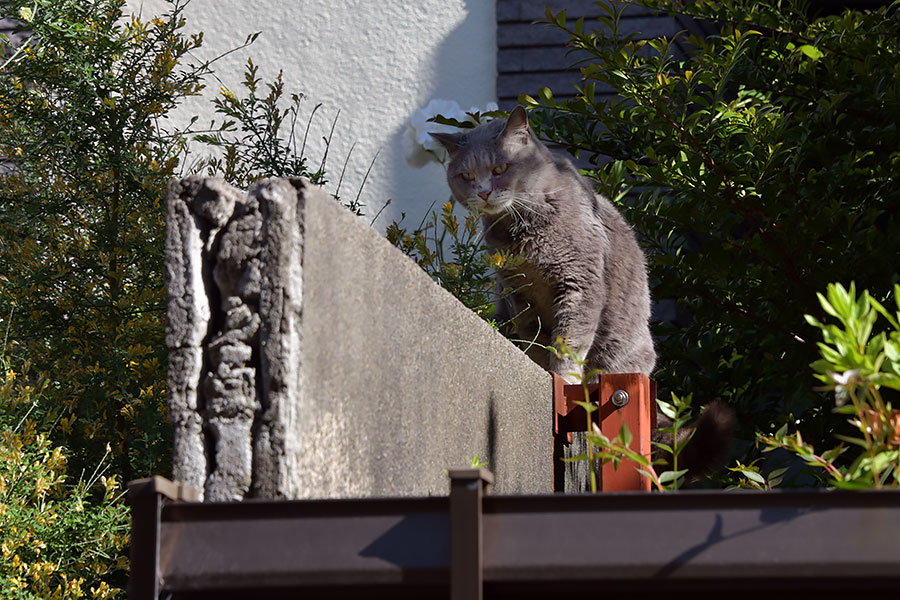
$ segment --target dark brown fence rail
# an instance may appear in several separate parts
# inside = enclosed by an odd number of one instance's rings
[[[364,595],[368,598],[556,598],[569,593],[641,598],[666,592],[698,598],[758,596],[767,592],[804,593],[802,597],[831,598],[858,597],[861,592],[896,594],[900,580],[900,493],[891,491],[837,492],[687,492],[660,494],[626,493],[591,495],[487,496],[482,493],[491,476],[483,470],[451,471],[450,497],[205,503],[177,501],[166,494],[185,495],[160,478],[133,482],[128,493],[134,510],[130,599],[346,597]]]

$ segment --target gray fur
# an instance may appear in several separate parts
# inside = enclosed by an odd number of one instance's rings
[[[530,357],[546,369],[554,371],[571,383],[580,382],[584,374],[572,358],[558,357],[544,349],[560,339],[586,359],[585,369],[611,373],[638,372],[650,375],[657,360],[649,328],[650,302],[645,259],[632,230],[608,199],[595,194],[591,186],[567,158],[551,153],[531,132],[524,109],[517,106],[506,120],[499,119],[458,134],[431,134],[449,150],[448,182],[456,200],[482,214],[487,245],[520,256],[523,263],[498,275],[507,291],[505,317],[516,317],[519,337],[538,342],[526,348]],[[694,477],[709,473],[719,465],[728,448],[734,417],[728,406],[714,403],[703,412],[695,429],[680,429],[680,440],[694,433],[683,450],[678,463]],[[654,440],[672,446],[672,436],[656,430]],[[663,427],[671,427],[671,421],[660,413],[657,421]]]
[[[516,316],[520,337],[548,347],[560,339],[586,359],[586,368],[612,372],[640,372],[650,376],[656,359],[649,327],[650,305],[645,259],[633,231],[608,199],[595,194],[591,186],[567,158],[550,152],[531,132],[524,109],[517,107],[506,120],[498,119],[458,134],[432,134],[449,150],[448,182],[456,200],[482,214],[487,245],[521,256],[523,263],[499,274],[506,289],[509,316]],[[545,368],[555,371],[571,382],[580,381],[582,373],[575,361],[532,346],[528,354]]]

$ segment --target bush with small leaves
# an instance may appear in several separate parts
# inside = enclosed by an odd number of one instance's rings
[[[10,359],[5,354],[0,360],[0,594],[3,598],[23,600],[85,598],[111,598],[120,596],[128,562],[124,555],[129,529],[128,509],[122,500],[123,493],[117,477],[108,473],[111,465],[109,447],[96,465],[72,483],[68,475],[66,450],[51,443],[49,435],[54,429],[66,426],[66,418],[47,408],[44,393],[55,386],[46,380],[36,382],[25,372],[14,370]]]
[[[440,214],[432,212],[430,221],[422,224],[412,231],[408,231],[398,222],[391,223],[386,232],[387,239],[415,261],[434,280],[482,318],[492,323],[496,305],[496,289],[491,270],[498,268],[512,260],[508,255],[490,250],[484,243],[479,228],[477,215],[469,212],[461,224],[453,211],[453,202],[447,202],[443,206]]]
[[[574,99],[561,101],[545,89],[535,98],[523,97],[540,137],[559,144],[593,164],[589,172],[603,193],[616,200],[634,225],[647,252],[653,297],[677,301],[678,316],[656,326],[660,390],[689,391],[702,403],[722,398],[738,413],[738,435],[749,448],[757,430],[771,434],[787,423],[798,423],[804,439],[820,445],[842,426],[806,373],[817,354],[814,330],[803,326],[802,314],[824,315],[815,295],[834,279],[852,279],[879,299],[900,276],[894,257],[900,255],[900,129],[896,116],[900,113],[900,22],[893,7],[816,16],[809,4],[796,0],[748,2],[637,0],[635,6],[701,20],[712,34],[643,40],[622,31],[623,12],[631,5],[597,3],[606,12],[593,30],[584,21],[568,22],[564,13],[548,13],[549,26],[568,32],[570,47],[578,53],[583,80]]]
[[[303,177],[318,185],[326,184],[326,161],[337,118],[333,122],[329,136],[325,139],[326,149],[317,165],[311,166],[305,153],[307,140],[312,122],[321,104],[314,106],[309,112],[301,140],[298,126],[304,95],[292,93],[286,106],[282,105],[285,93],[283,77],[280,71],[273,82],[263,84],[253,60],[248,58],[242,83],[245,93],[240,96],[223,86],[214,101],[216,113],[222,116],[222,121],[211,123],[209,131],[195,135],[194,139],[220,154],[202,157],[191,169],[195,171],[204,171],[211,176],[220,176],[233,185],[246,188],[259,179],[270,177]],[[355,196],[342,204],[357,215],[363,215],[363,207],[360,200],[364,179]],[[343,177],[343,172],[333,196],[341,203],[340,190]],[[352,155],[352,148],[345,160],[344,170]],[[255,39],[252,35],[248,41]]]
[[[69,426],[54,432],[54,439],[67,445],[76,471],[98,463],[110,443],[116,472],[125,478],[167,471],[171,452],[171,435],[165,410],[166,352],[164,340],[165,298],[163,267],[166,185],[177,172],[187,140],[182,132],[167,129],[166,116],[184,97],[199,93],[207,66],[184,67],[186,56],[200,45],[202,35],[184,35],[183,0],[173,0],[166,15],[151,19],[124,16],[124,0],[6,0],[0,7],[24,18],[19,27],[31,34],[11,49],[0,65],[0,156],[8,160],[0,175],[0,317],[37,374],[60,385],[46,390],[46,401],[58,407]]]
[[[818,294],[822,309],[838,323],[824,323],[807,314],[807,322],[820,330],[823,340],[817,344],[822,357],[812,365],[818,379],[835,395],[834,413],[844,417],[850,426],[849,434],[839,433],[834,435],[841,443],[820,453],[797,432],[789,434],[785,425],[772,435],[758,434],[758,439],[767,449],[784,448],[794,453],[815,469],[814,474],[830,486],[851,489],[889,486],[900,487],[900,408],[894,408],[887,391],[895,397],[900,388],[900,284],[894,287],[895,312],[890,311],[865,291],[857,297],[855,285],[851,283],[849,289],[839,284],[830,284],[825,295]],[[880,316],[889,323],[889,329],[874,333]]]

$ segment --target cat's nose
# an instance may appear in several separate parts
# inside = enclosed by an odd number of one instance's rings
[[[486,191],[482,191],[477,193],[478,196],[482,199],[486,201],[488,198],[490,194],[490,192]]]

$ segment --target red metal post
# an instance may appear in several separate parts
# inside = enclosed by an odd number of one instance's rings
[[[630,448],[643,456],[650,457],[652,448],[650,442],[655,413],[654,407],[655,399],[651,393],[652,382],[644,375],[639,373],[602,374],[598,383],[588,385],[588,399],[600,408],[591,414],[604,435],[611,439],[616,439],[623,424],[627,426],[632,436]],[[555,446],[572,441],[572,432],[589,430],[585,410],[575,402],[585,400],[584,386],[566,384],[562,378],[552,372],[554,393],[554,434],[557,438]],[[611,462],[603,465],[600,475],[600,491],[627,491],[636,490],[651,491],[651,481],[637,471],[639,465],[624,459],[616,469]],[[556,464],[561,457],[557,450],[554,457]],[[560,465],[554,464],[555,473],[560,471]]]
[[[604,435],[611,439],[616,439],[623,424],[627,426],[633,437],[629,448],[646,457],[650,457],[651,452],[650,435],[651,403],[649,379],[645,375],[637,373],[601,375],[599,389],[600,407],[599,414],[600,428]],[[600,487],[602,491],[614,491],[637,490],[650,491],[651,480],[639,473],[637,464],[630,461],[622,461],[616,470],[611,462],[603,464]],[[627,403],[621,407],[616,406],[614,394],[627,393]]]

